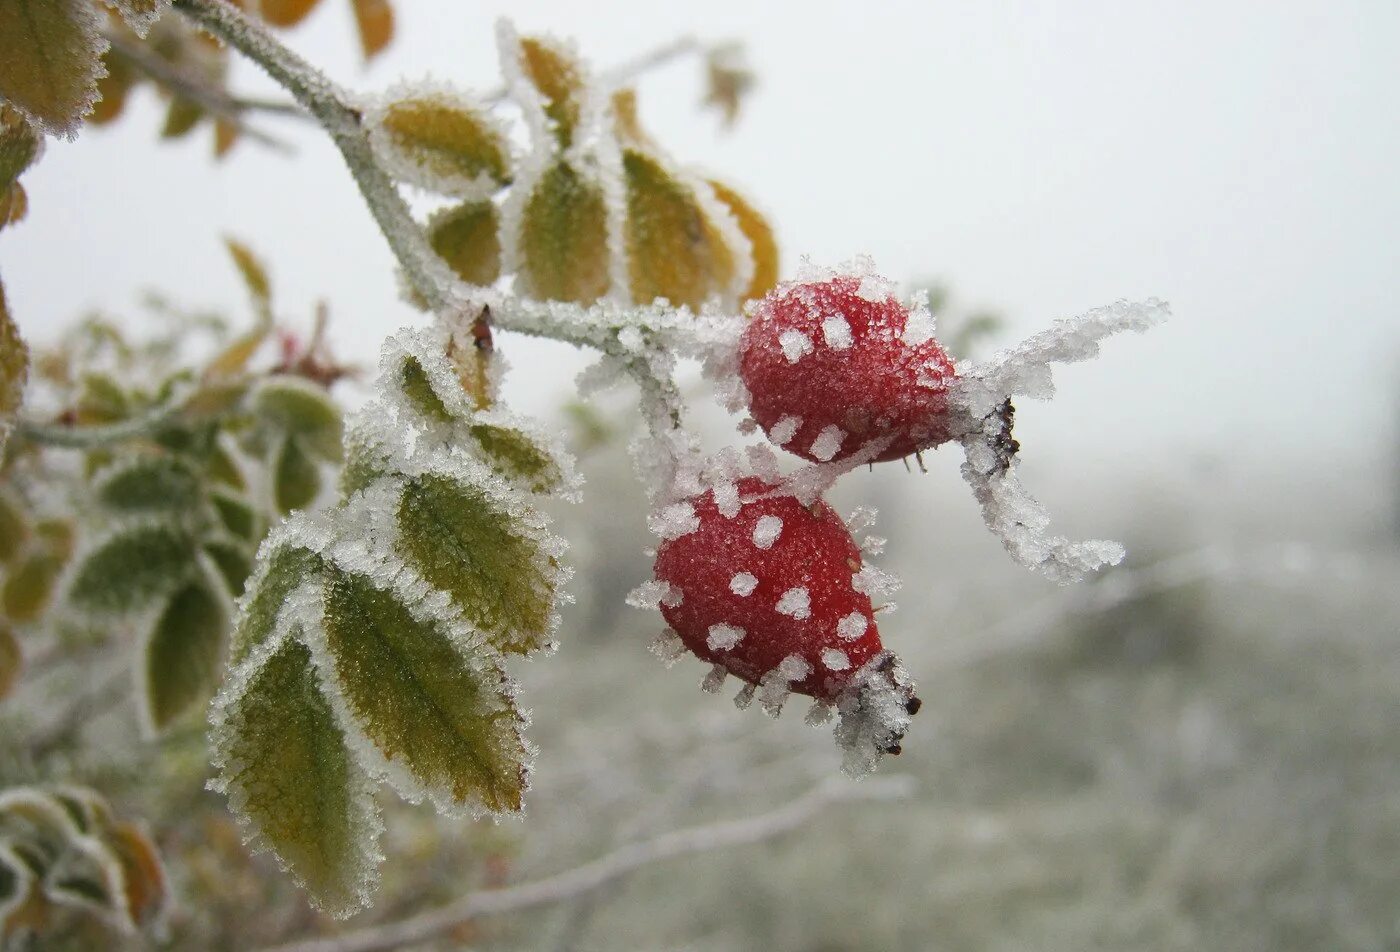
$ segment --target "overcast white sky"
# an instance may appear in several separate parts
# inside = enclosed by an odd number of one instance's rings
[[[1174,323],[1145,337],[1112,341],[1098,363],[1064,371],[1056,403],[1023,411],[1021,433],[1102,474],[1130,456],[1199,453],[1301,463],[1342,452],[1358,467],[1384,459],[1392,445],[1400,372],[1400,3],[1375,2],[774,3],[710,0],[704,3],[399,0],[400,39],[369,71],[360,68],[346,2],[331,0],[287,40],[346,84],[372,90],[425,74],[483,89],[498,79],[491,22],[508,11],[522,28],[573,36],[596,65],[612,66],[684,33],[744,39],[762,82],[732,133],[695,109],[701,74],[694,60],[651,74],[641,86],[644,119],[673,153],[741,186],[774,217],[790,272],[801,253],[829,263],[866,251],[892,278],[946,278],[963,302],[1004,310],[1016,338],[1050,321],[1120,297],[1160,296],[1173,302]],[[192,304],[240,307],[244,298],[218,241],[224,232],[241,236],[272,261],[282,312],[304,318],[318,296],[330,299],[341,354],[370,361],[384,333],[422,318],[398,301],[391,259],[331,148],[310,131],[288,121],[263,124],[298,144],[293,159],[244,144],[223,166],[210,161],[207,132],[175,144],[157,142],[158,108],[147,93],[118,125],[55,145],[28,178],[31,219],[0,236],[0,269],[20,325],[36,336],[96,305],[128,309],[147,286]],[[565,349],[510,340],[515,400],[538,413],[568,390]],[[252,66],[239,65],[233,84],[248,93],[273,91]]]

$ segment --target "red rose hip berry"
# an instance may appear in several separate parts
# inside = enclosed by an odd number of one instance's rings
[[[884,576],[863,566],[861,551],[840,516],[824,501],[808,506],[757,476],[706,491],[665,509],[658,523],[664,540],[657,551],[654,571],[661,612],[685,649],[714,666],[705,686],[716,691],[727,673],[747,683],[737,700],[744,707],[754,695],[776,717],[790,691],[815,697],[814,722],[819,723],[834,705],[842,718],[836,734],[846,752],[846,770],[859,775],[870,771],[883,753],[897,753],[911,714],[919,708],[912,684],[896,657],[882,646],[869,593]]]
[[[826,280],[784,283],[768,293],[755,307],[740,341],[740,375],[748,391],[750,414],[775,444],[815,462],[838,461],[854,455],[874,439],[891,441],[872,460],[896,460],[952,438],[948,388],[956,375],[953,361],[932,335],[932,319],[925,308],[910,309],[895,297],[888,282],[871,276],[837,275]]]

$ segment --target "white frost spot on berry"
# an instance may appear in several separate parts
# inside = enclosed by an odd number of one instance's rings
[[[746,633],[744,629],[726,624],[720,623],[711,626],[708,631],[707,644],[711,651],[723,651],[732,649],[742,640]]]
[[[734,699],[735,706],[741,710],[747,709],[752,703],[757,686],[751,683],[746,683],[736,695]]]
[[[667,667],[672,666],[686,651],[684,644],[680,637],[674,630],[667,628],[656,636],[649,645],[649,650],[664,662]]]
[[[835,314],[824,319],[821,325],[824,339],[828,346],[834,350],[844,350],[850,348],[853,343],[852,331],[848,322],[842,315]]]
[[[692,505],[685,502],[669,504],[648,517],[648,525],[652,532],[667,541],[680,538],[699,529],[700,520]]]
[[[834,712],[831,704],[819,698],[815,698],[804,719],[804,723],[813,727],[818,727],[830,722]]]
[[[830,461],[840,449],[841,445],[845,438],[845,432],[834,423],[823,428],[811,445],[810,450],[813,456],[824,463]]]
[[[850,659],[844,651],[832,648],[822,649],[821,655],[822,665],[831,671],[836,672],[848,670],[851,666]]]
[[[742,505],[739,492],[736,484],[732,482],[724,482],[715,486],[713,490],[713,499],[720,513],[726,518],[732,519],[739,514]]]
[[[730,580],[729,587],[731,592],[741,597],[746,597],[754,591],[758,583],[758,579],[753,574],[746,572],[741,572],[734,575]]]
[[[642,583],[632,590],[626,598],[626,604],[632,607],[645,610],[656,609],[660,604],[669,607],[676,607],[682,604],[683,599],[682,592],[664,581],[652,579]]]
[[[782,332],[779,336],[779,344],[788,363],[794,364],[801,360],[804,356],[813,352],[814,348],[813,343],[809,337],[796,329],[789,329]]]
[[[701,685],[702,690],[708,693],[715,694],[719,693],[726,678],[727,671],[723,665],[718,664],[714,664],[706,676]]]
[[[870,302],[879,303],[894,295],[894,285],[888,279],[872,274],[866,274],[861,280],[856,290],[856,296]]]
[[[910,724],[910,707],[914,696],[912,679],[897,658],[889,652],[880,652],[855,674],[837,702],[840,721],[834,732],[837,743],[843,752],[843,772],[857,779],[871,773],[891,747],[900,743]]]
[[[906,319],[905,326],[901,335],[901,341],[908,346],[918,346],[932,339],[935,333],[935,321],[930,311],[925,307],[917,307],[910,311]]]
[[[800,620],[805,620],[811,616],[809,591],[804,587],[795,587],[784,592],[776,604],[776,612]]]
[[[783,522],[781,518],[773,515],[764,515],[758,519],[754,526],[752,540],[755,546],[763,550],[771,549],[778,539],[783,527]]]
[[[760,679],[758,697],[766,713],[775,718],[780,715],[783,705],[790,693],[792,684],[805,680],[812,672],[812,667],[801,655],[793,654],[784,658],[779,664]]]
[[[856,591],[872,597],[887,597],[897,591],[901,584],[899,579],[895,576],[869,564],[864,564],[861,569],[852,575],[852,586]]]
[[[800,416],[786,415],[779,419],[768,432],[768,436],[773,443],[779,446],[785,446],[795,437],[803,422]]]
[[[837,636],[846,641],[854,641],[860,638],[866,632],[869,622],[865,615],[859,612],[852,612],[838,621],[836,630]]]

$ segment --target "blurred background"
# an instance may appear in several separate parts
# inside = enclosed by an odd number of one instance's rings
[[[610,69],[684,36],[742,42],[758,81],[731,129],[701,107],[702,64],[680,58],[639,82],[642,119],[671,153],[739,185],[775,222],[788,276],[804,254],[826,265],[866,252],[890,278],[944,290],[944,336],[984,315],[965,350],[985,356],[1060,318],[1121,298],[1170,300],[1174,319],[1146,336],[1110,340],[1100,360],[1058,370],[1055,401],[1017,405],[1023,476],[1070,536],[1122,539],[1129,559],[1091,583],[1062,589],[1015,566],[986,531],[949,450],[929,456],[926,475],[893,464],[846,478],[832,496],[839,509],[874,505],[891,546],[880,563],[907,583],[881,634],[919,679],[925,704],[899,758],[882,769],[917,780],[910,800],[836,807],[781,840],[659,864],[588,897],[524,916],[485,919],[441,945],[507,949],[1378,950],[1400,947],[1400,252],[1399,6],[1392,3],[764,4],[496,3],[403,0],[395,44],[365,70],[343,5],[326,4],[287,41],[346,85],[371,91],[425,75],[482,90],[498,85],[493,20],[573,38],[596,67]],[[688,659],[667,671],[644,649],[660,618],[623,606],[624,593],[649,573],[643,499],[625,452],[636,406],[625,388],[577,406],[570,380],[590,356],[503,334],[508,404],[553,422],[572,439],[593,490],[557,515],[578,573],[556,656],[518,666],[540,754],[527,817],[498,827],[468,826],[395,805],[386,841],[388,894],[362,921],[388,920],[495,881],[524,881],[576,865],[630,839],[779,805],[837,770],[835,746],[791,711],[777,723],[697,690],[705,666]],[[270,262],[280,314],[309,328],[316,301],[327,302],[336,356],[370,366],[386,333],[423,319],[400,299],[392,259],[329,143],[295,120],[258,120],[296,150],[290,156],[247,142],[217,165],[201,137],[159,142],[163,104],[143,90],[120,123],[56,143],[27,178],[31,218],[0,235],[5,288],[21,327],[39,342],[90,310],[132,311],[148,287],[187,307],[236,309],[245,296],[221,243],[235,234]],[[184,934],[211,947],[251,948],[314,925],[265,857],[194,914],[209,920]],[[686,381],[714,449],[739,439],[693,371]],[[235,62],[230,85],[252,96],[278,93],[253,67]],[[202,770],[197,735],[166,770]]]

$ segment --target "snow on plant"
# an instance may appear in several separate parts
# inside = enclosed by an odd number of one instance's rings
[[[661,612],[668,626],[652,647],[668,661],[688,652],[710,665],[705,690],[740,681],[737,703],[779,715],[791,693],[813,697],[808,722],[834,724],[845,772],[860,778],[902,749],[920,703],[909,672],[878,630],[897,581],[870,562],[885,540],[867,535],[872,513],[842,519],[822,496],[850,471],[959,443],[965,476],[990,528],[1018,563],[1063,583],[1123,557],[1117,544],[1052,536],[1047,513],[1018,482],[1013,399],[1051,396],[1051,364],[1093,357],[1107,335],[1150,327],[1167,313],[1160,302],[1118,303],[1063,322],[982,363],[956,362],[940,343],[926,298],[904,300],[866,257],[780,283],[773,228],[736,189],[676,162],[641,125],[633,88],[593,72],[568,43],[497,29],[506,94],[522,120],[516,136],[497,96],[476,96],[440,83],[402,83],[377,96],[350,95],[303,62],[228,0],[174,0],[180,14],[263,65],[334,139],[401,266],[405,298],[433,315],[427,328],[402,330],[385,340],[372,396],[347,422],[327,387],[342,373],[311,348],[265,373],[249,363],[274,330],[267,275],[246,248],[230,246],[254,302],[254,327],[224,345],[200,375],[174,375],[152,394],[105,388],[126,409],[92,429],[19,421],[22,446],[67,445],[88,450],[86,533],[63,576],[59,613],[139,631],[138,685],[148,726],[159,731],[201,705],[221,681],[211,717],[215,781],[255,847],[268,849],[325,910],[343,916],[368,903],[380,858],[377,784],[451,814],[497,815],[521,811],[532,765],[527,720],[507,659],[552,649],[569,572],[539,504],[542,497],[578,498],[580,481],[568,456],[542,428],[498,405],[497,330],[557,338],[601,353],[577,383],[583,393],[625,378],[637,384],[643,430],[632,447],[658,544],[654,572],[629,601]],[[38,132],[69,133],[96,95],[97,9],[72,0],[42,34],[2,29],[4,59],[0,199],[23,202],[16,179],[38,153]],[[746,433],[762,430],[768,442],[706,455],[688,429],[673,372],[682,357],[697,358]],[[0,421],[9,428],[28,364],[22,340],[0,309]],[[445,200],[424,222],[414,221],[399,190],[407,185]],[[169,3],[113,2],[132,28],[145,28]],[[35,86],[27,63],[41,55],[66,63],[61,83]],[[293,22],[313,5],[262,5],[268,20]],[[715,100],[732,106],[733,71]]]

